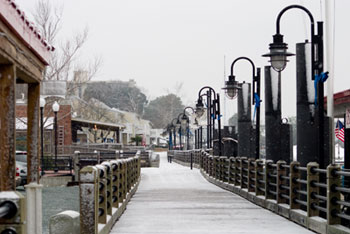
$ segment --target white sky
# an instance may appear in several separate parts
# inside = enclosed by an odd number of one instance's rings
[[[51,0],[56,4],[64,4],[64,15],[62,33],[68,36],[73,32],[88,26],[90,34],[88,42],[82,53],[83,57],[94,55],[100,55],[103,60],[102,70],[96,80],[125,80],[134,79],[139,86],[146,89],[146,93],[150,99],[157,97],[175,89],[178,84],[183,83],[180,94],[187,105],[194,105],[200,88],[207,85],[211,86],[218,91],[224,86],[224,73],[229,74],[229,68],[232,61],[239,56],[246,56],[252,59],[257,67],[262,67],[262,84],[264,83],[263,66],[268,65],[267,59],[260,56],[268,51],[268,44],[272,42],[272,36],[275,32],[275,23],[278,13],[285,7],[291,4],[301,4],[307,7],[312,13],[316,21],[323,20],[324,0],[217,0],[132,0],[117,1],[97,0]],[[335,9],[335,68],[334,91],[338,92],[350,88],[350,81],[347,77],[348,56],[350,52],[349,14],[350,0],[336,0]],[[285,37],[285,42],[289,44],[290,52],[295,52],[295,44],[309,38],[310,22],[306,15],[299,10],[291,10],[282,17],[281,26],[281,32]],[[295,115],[296,104],[295,97],[295,59],[293,56],[282,74],[282,104],[283,116],[290,116]],[[251,81],[251,66],[246,62],[241,62],[235,65],[235,74],[239,81]],[[36,0],[17,0],[21,7],[29,13],[33,10]],[[232,115],[236,105],[236,100],[226,100],[226,118]],[[224,94],[221,93],[222,111],[224,111]],[[224,57],[226,57],[226,71],[224,71]],[[262,100],[264,100],[264,90],[262,86]]]

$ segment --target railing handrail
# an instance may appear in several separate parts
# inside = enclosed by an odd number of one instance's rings
[[[188,163],[191,152],[195,155],[199,155],[200,159],[196,162],[202,171],[209,176],[217,181],[229,184],[240,189],[245,189],[249,192],[254,192],[256,197],[262,195],[267,199],[276,200],[277,204],[284,203],[288,205],[290,210],[297,209],[304,209],[307,214],[307,217],[320,216],[321,212],[326,214],[327,225],[342,224],[341,220],[350,221],[350,216],[344,213],[342,207],[346,207],[350,210],[350,204],[349,200],[345,200],[343,195],[350,196],[350,188],[344,187],[341,182],[345,178],[350,177],[350,170],[342,170],[338,165],[330,165],[325,169],[319,168],[318,164],[314,162],[307,163],[307,166],[302,166],[297,162],[294,161],[289,164],[283,161],[274,162],[267,160],[258,160],[241,157],[237,157],[213,156],[202,150],[185,151],[178,150],[170,152],[173,160]]]

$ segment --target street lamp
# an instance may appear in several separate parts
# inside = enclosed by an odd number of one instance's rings
[[[177,118],[176,125],[176,129],[178,129],[179,135],[180,150],[182,150],[183,149],[182,144],[182,120],[180,120],[180,117],[184,115],[183,113],[180,113]]]
[[[199,97],[199,99],[197,101],[195,112],[197,118],[201,118],[203,116],[205,109],[204,110],[204,105],[202,99],[202,97]]]
[[[186,129],[189,122],[189,120],[188,116],[184,113],[181,118],[181,127],[182,129]]]
[[[44,98],[42,96],[40,99],[40,115],[41,137],[41,175],[43,175],[45,174],[44,169],[44,145],[43,141],[44,137],[43,138],[44,130],[44,120],[43,122],[44,114],[44,107],[46,103]]]
[[[186,110],[189,109],[190,109],[194,112],[195,112],[194,108],[193,108],[189,106],[187,107],[185,107],[183,113],[181,121],[182,127],[184,127],[186,129],[187,137],[187,150],[189,150],[190,149],[189,144],[189,131],[190,133],[189,128],[189,118],[186,114]],[[197,122],[196,118],[195,120],[195,124]]]
[[[55,165],[54,172],[58,172],[57,161],[57,133],[58,135],[57,130],[57,112],[58,112],[60,107],[58,103],[57,102],[56,100],[52,106],[52,109],[54,113],[54,126],[55,142]]]
[[[239,82],[237,81],[235,81],[235,76],[231,75],[230,74],[228,81],[225,81],[225,87],[223,88],[221,88],[225,90],[225,92],[226,96],[230,99],[235,99],[237,97],[239,86]]]
[[[173,130],[174,135],[174,139],[173,150],[175,148],[176,151],[176,125],[174,124],[174,120],[177,120],[177,118],[174,118],[171,122],[170,128],[174,129]]]
[[[208,126],[209,126],[208,130],[211,130],[209,125],[212,125],[212,131],[214,134],[215,128],[215,119],[219,120],[218,121],[218,135],[219,145],[218,143],[219,149],[219,155],[221,155],[221,124],[220,103],[220,99],[219,94],[217,94],[213,88],[209,86],[204,86],[199,90],[197,103],[196,108],[196,113],[197,117],[199,117],[203,115],[204,111],[204,106],[202,100],[201,92],[205,89],[208,89],[207,96],[208,114],[207,119],[208,117]],[[211,143],[212,134],[210,132],[209,134],[209,139],[208,143],[210,148],[212,146]],[[214,97],[212,101],[211,99],[212,93]]]
[[[259,160],[260,132],[260,101],[261,103],[260,96],[260,68],[255,69],[255,66],[252,60],[246,57],[239,57],[233,61],[231,65],[231,73],[229,77],[228,81],[225,82],[225,87],[223,88],[225,91],[228,97],[232,99],[236,97],[237,97],[238,90],[240,89],[238,85],[238,81],[235,80],[234,71],[234,66],[237,62],[241,60],[245,60],[249,62],[252,66],[252,82],[253,88],[252,105],[255,105],[256,121],[256,129],[255,134],[256,132],[255,138],[256,142],[255,143],[255,158]],[[256,74],[255,72],[256,69]]]
[[[168,124],[166,128],[167,131],[169,135],[169,137],[168,150],[172,150],[172,143],[173,145],[172,140],[172,135],[171,128],[172,128],[171,124]]]
[[[275,71],[281,72],[286,66],[287,61],[288,63],[287,57],[295,54],[287,52],[288,45],[283,42],[283,36],[280,32],[280,21],[283,14],[287,11],[294,8],[299,9],[303,11],[308,15],[310,19],[311,33],[311,75],[313,81],[314,79],[317,89],[317,98],[316,96],[317,104],[315,107],[317,114],[316,120],[318,123],[318,148],[319,164],[324,168],[324,150],[323,152],[324,142],[323,136],[324,130],[324,98],[323,100],[324,92],[324,86],[323,84],[327,77],[327,73],[323,73],[323,22],[317,22],[317,26],[318,34],[315,34],[315,26],[314,19],[310,11],[306,8],[300,5],[291,5],[286,7],[278,14],[276,22],[276,33],[273,37],[273,43],[269,45],[270,53],[264,54],[263,57],[270,57],[271,65]]]

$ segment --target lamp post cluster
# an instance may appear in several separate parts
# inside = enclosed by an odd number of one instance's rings
[[[297,43],[297,123],[298,135],[303,134],[297,141],[298,147],[298,155],[303,156],[301,160],[312,160],[303,155],[312,154],[323,169],[326,165],[324,148],[326,144],[324,136],[327,132],[324,123],[325,119],[324,112],[324,83],[327,78],[327,73],[323,73],[323,22],[317,22],[317,34],[315,34],[315,24],[314,19],[310,11],[304,7],[299,5],[291,5],[286,7],[278,14],[276,22],[276,33],[273,37],[273,42],[269,46],[270,52],[261,56],[270,58],[271,67],[269,66],[265,67],[265,88],[270,81],[268,94],[265,91],[265,97],[266,115],[270,115],[269,120],[265,120],[267,131],[273,131],[273,127],[280,126],[275,137],[283,138],[283,130],[288,134],[285,135],[291,136],[289,124],[282,121],[281,114],[281,100],[280,82],[281,73],[285,68],[288,62],[287,58],[291,56],[296,55],[287,51],[288,45],[283,40],[283,36],[280,32],[280,21],[284,13],[291,9],[299,9],[306,13],[310,19],[311,25],[311,43]],[[231,63],[231,72],[225,84],[224,90],[228,98],[233,99],[238,97],[238,152],[239,156],[255,157],[256,159],[260,159],[260,105],[262,101],[260,96],[261,78],[261,68],[257,68],[251,59],[247,57],[238,57]],[[194,111],[198,120],[202,117],[206,109],[207,115],[206,148],[213,148],[216,135],[215,125],[217,120],[218,127],[217,131],[218,151],[220,156],[222,152],[221,120],[220,105],[220,97],[211,86],[205,86],[199,90],[197,103]],[[234,73],[234,69],[237,62],[244,60],[248,62],[252,65],[252,76],[251,83],[239,82]],[[180,149],[181,147],[181,128],[188,128],[189,124],[189,119],[185,112],[180,114],[177,119],[177,126],[181,125],[179,133],[180,137]],[[303,146],[311,143],[305,138],[311,138],[316,134],[317,136],[316,143],[309,147],[316,152],[306,151]],[[279,142],[277,147],[282,148],[285,141],[278,139]],[[251,106],[254,106],[253,122],[252,119]],[[202,147],[202,143],[196,143],[196,148]],[[314,91],[310,91],[310,84],[315,87]],[[168,127],[175,129],[173,122]],[[197,136],[198,129],[196,133],[197,142],[201,137]],[[206,95],[206,107],[203,98]],[[310,129],[307,133],[302,129]],[[189,149],[188,140],[187,136],[187,149]],[[177,137],[174,133],[174,143]],[[273,101],[273,108],[266,105],[271,105]],[[291,145],[289,139],[287,145]],[[278,75],[272,75],[273,72]],[[182,116],[180,125],[180,116]],[[267,112],[271,109],[271,113]]]

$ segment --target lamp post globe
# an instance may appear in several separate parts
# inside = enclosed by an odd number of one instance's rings
[[[58,112],[60,108],[59,104],[58,104],[56,100],[52,106],[52,108],[54,112]]]
[[[42,96],[40,99],[39,105],[40,103],[40,108],[43,108],[45,106],[46,102],[44,98]]]
[[[177,130],[181,127],[181,123],[179,119],[178,118],[175,124],[175,126]]]
[[[185,113],[183,116],[182,114],[181,121],[181,127],[182,129],[186,129],[187,128],[187,124],[189,121],[189,119]]]
[[[235,80],[235,76],[230,75],[228,81],[225,81],[225,87],[223,88],[221,88],[225,90],[225,92],[226,96],[230,99],[235,99],[237,97],[239,86],[238,87],[239,82]]]
[[[201,98],[199,98],[196,105],[195,113],[197,118],[201,118],[203,116],[204,112],[204,106]]]
[[[269,45],[270,52],[261,56],[266,57],[270,57],[269,63],[270,62],[272,67],[275,71],[280,72],[284,70],[288,61],[287,57],[296,55],[287,51],[288,47],[288,45],[287,44],[283,42],[283,35],[282,35],[278,33],[273,36],[273,41],[274,42]]]

